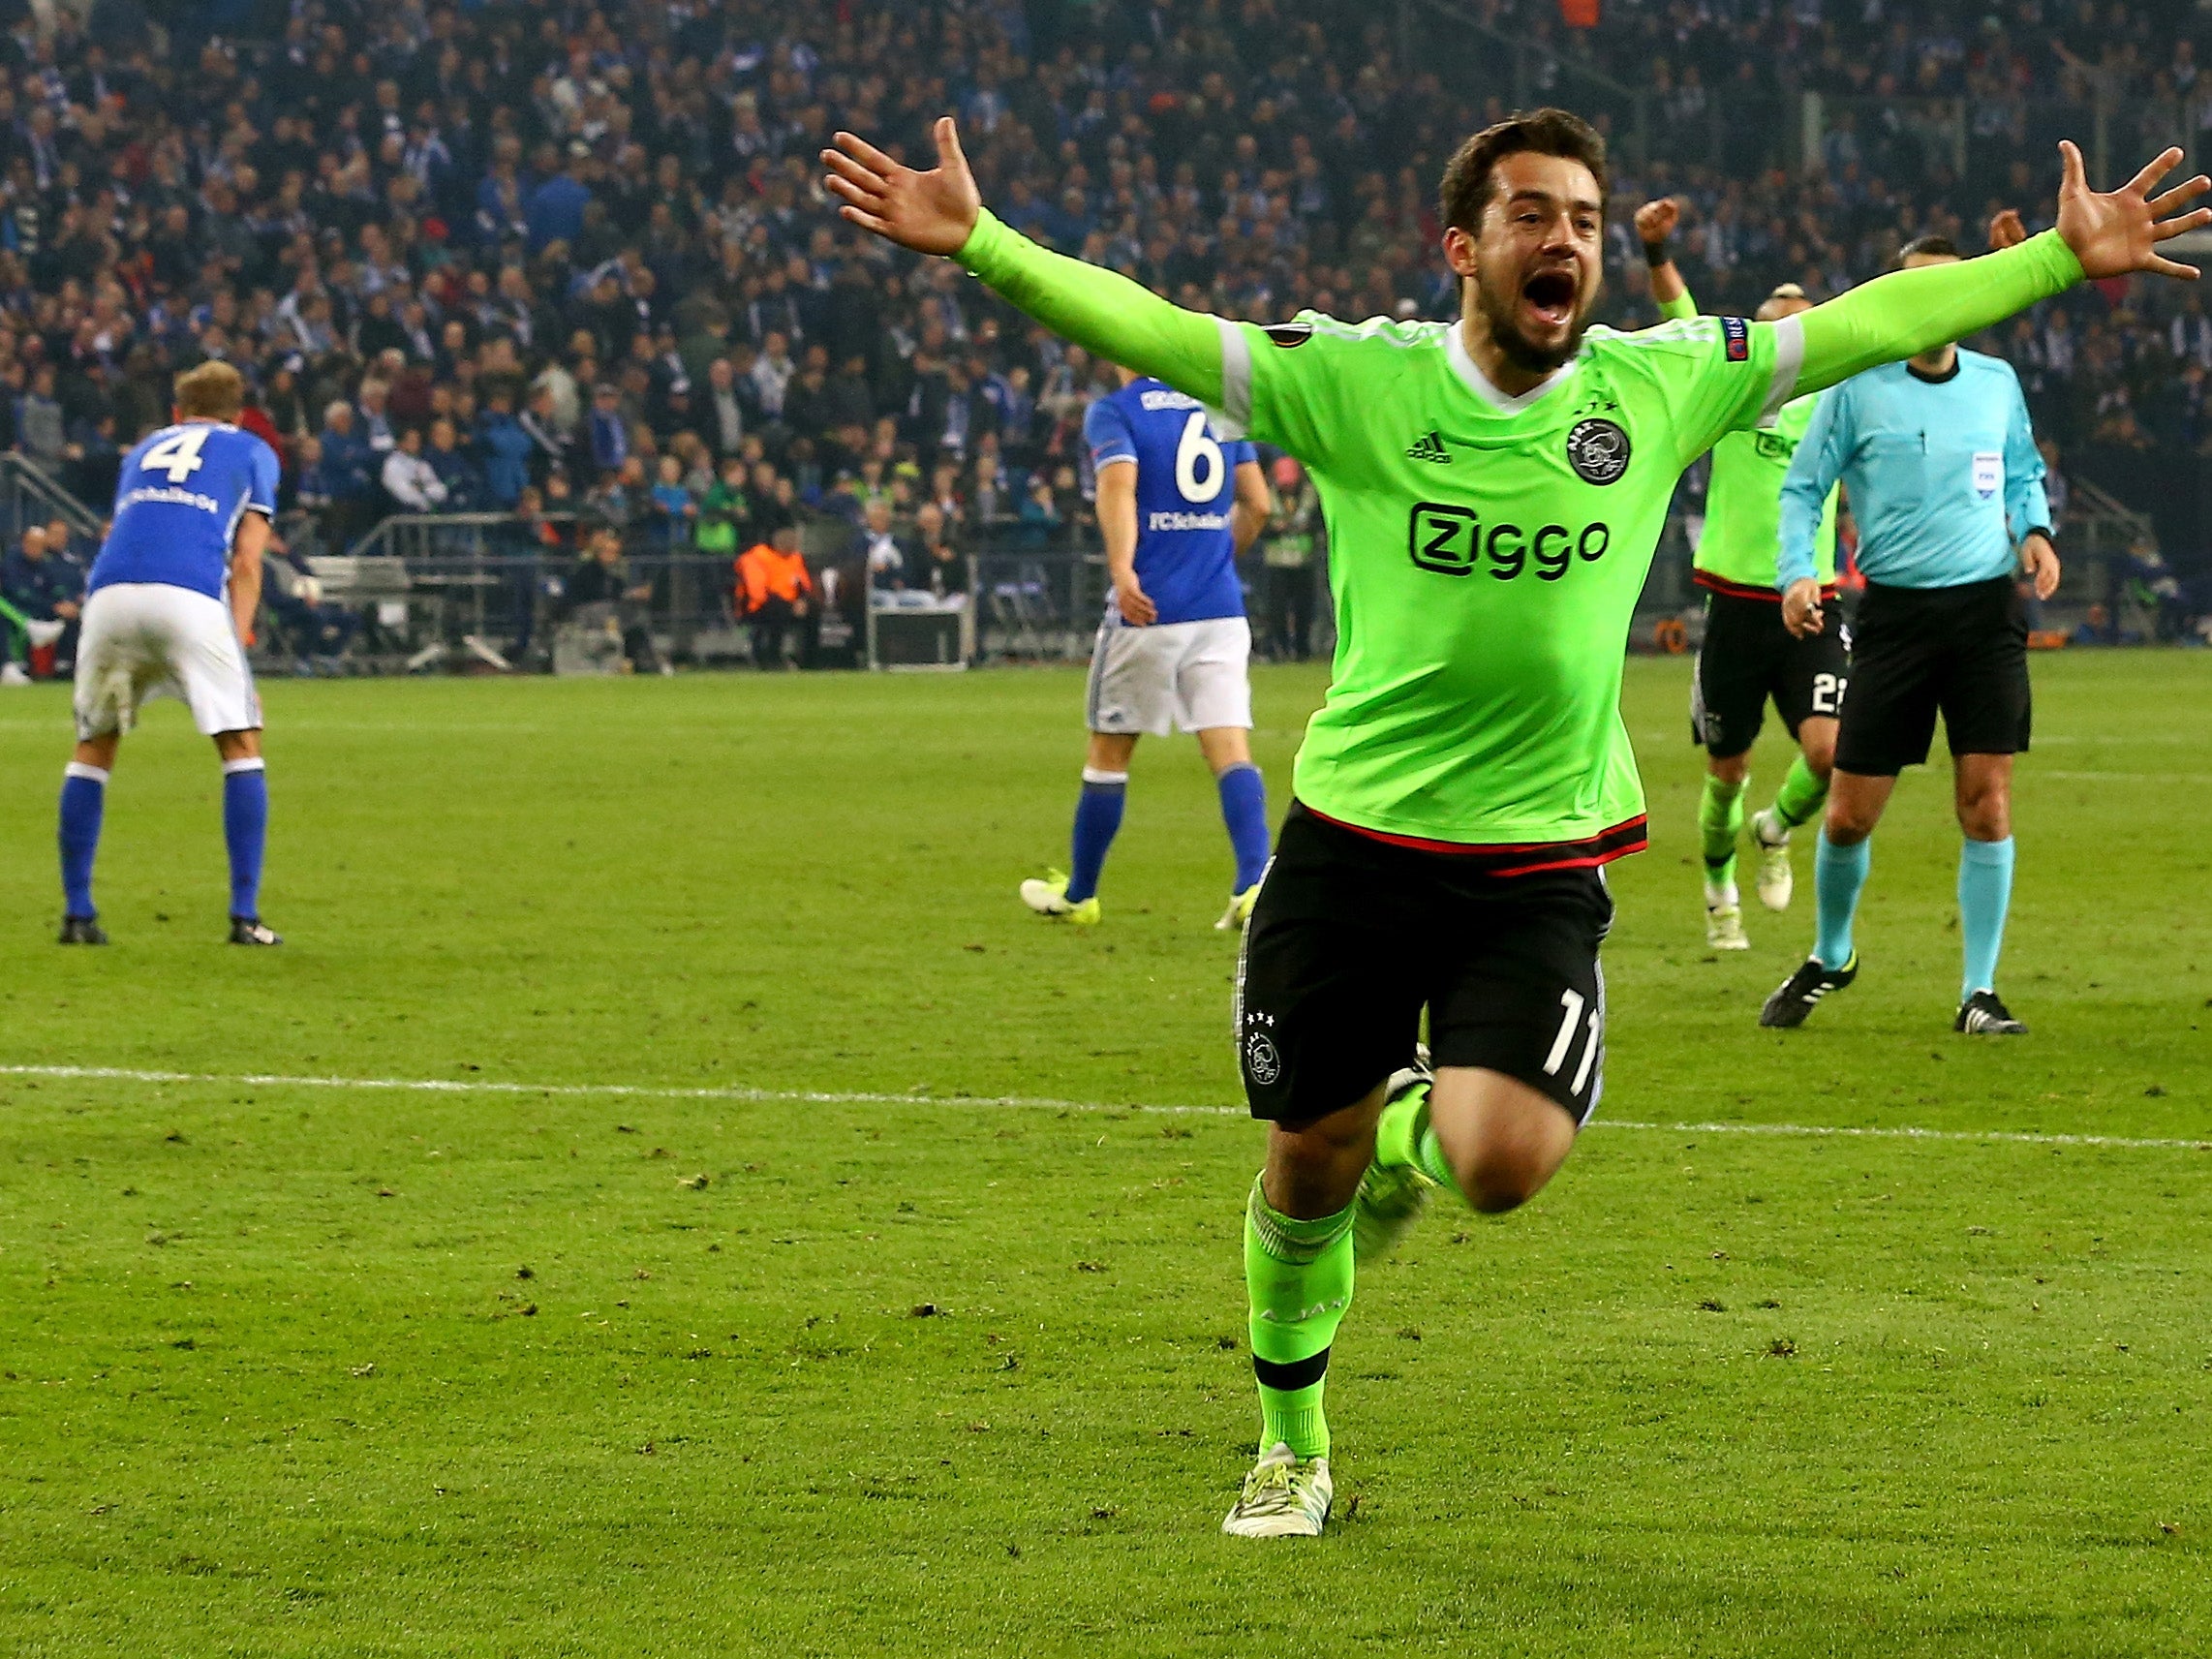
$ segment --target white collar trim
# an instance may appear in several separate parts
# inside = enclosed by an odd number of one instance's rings
[[[1447,355],[1452,368],[1469,389],[1497,412],[1510,415],[1521,413],[1540,401],[1567,379],[1579,359],[1579,353],[1527,392],[1517,395],[1506,394],[1493,384],[1473,359],[1464,343],[1463,319],[1454,321],[1448,327]]]

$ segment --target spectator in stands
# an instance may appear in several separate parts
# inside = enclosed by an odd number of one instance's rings
[[[741,379],[731,359],[727,355],[714,357],[707,372],[708,390],[703,411],[704,432],[718,457],[735,456],[741,452],[747,431],[760,420],[760,411],[751,377]]]
[[[909,564],[917,577],[927,578],[920,553],[894,534],[892,506],[887,498],[880,497],[867,504],[861,540],[870,586],[880,591],[895,591],[906,588]]]
[[[447,487],[424,454],[423,433],[419,427],[410,426],[403,429],[395,446],[385,458],[381,471],[381,484],[399,512],[433,513],[446,509]]]
[[[272,536],[264,549],[267,564],[284,566],[282,573],[273,571],[261,590],[261,606],[275,618],[287,642],[298,659],[301,673],[340,673],[340,659],[362,620],[343,605],[324,602],[322,586],[306,557],[295,548]]]
[[[587,421],[590,459],[597,472],[605,473],[617,471],[631,454],[627,419],[622,408],[622,392],[615,384],[602,382],[595,386]]]
[[[750,544],[746,533],[750,527],[751,509],[746,487],[747,466],[742,454],[732,454],[722,459],[719,476],[701,498],[693,537],[695,551],[734,561],[741,547]]]
[[[440,510],[447,512],[475,512],[483,507],[483,475],[474,458],[461,446],[452,419],[441,417],[431,423],[423,457],[445,491]]]
[[[634,574],[623,553],[623,535],[617,527],[600,522],[591,529],[584,554],[568,577],[564,603],[570,614],[592,605],[609,605],[623,636],[627,669],[638,672],[673,673],[672,666],[661,658],[651,636],[647,607],[653,596],[653,583]]]
[[[806,656],[805,639],[814,584],[800,549],[799,525],[787,512],[777,510],[764,515],[759,526],[764,538],[742,554],[737,561],[738,603],[751,631],[753,663],[757,668],[800,667]]]
[[[0,444],[54,464],[70,487],[100,496],[110,456],[169,418],[169,378],[185,363],[219,354],[245,370],[281,438],[296,445],[331,400],[358,401],[346,429],[319,422],[332,539],[370,521],[396,429],[446,416],[480,454],[490,505],[518,503],[518,480],[493,454],[494,387],[510,385],[532,482],[568,466],[582,487],[635,456],[654,466],[689,431],[713,456],[773,461],[779,488],[750,498],[853,512],[899,482],[978,538],[1046,536],[1041,472],[1063,518],[1083,511],[1058,474],[1075,461],[1099,365],[1013,316],[952,266],[864,246],[819,193],[812,151],[840,123],[921,143],[925,116],[947,106],[1000,214],[1206,311],[1273,322],[1311,303],[1339,316],[1452,316],[1457,297],[1422,252],[1438,234],[1425,198],[1458,138],[1563,74],[1553,97],[1582,102],[1582,68],[1654,90],[1633,128],[1614,115],[1615,198],[1683,197],[1678,261],[1704,304],[1743,313],[1781,279],[1835,289],[1882,270],[1904,235],[1958,231],[2001,202],[2050,223],[2050,141],[2095,135],[2100,111],[2148,111],[2161,138],[2212,109],[2200,73],[2212,14],[2170,6],[2000,7],[2002,29],[1960,29],[1957,7],[1831,4],[1577,7],[1588,26],[1562,28],[1558,0],[1481,0],[1405,62],[1381,12],[1352,0],[1236,0],[1219,6],[840,7],[728,0],[288,7],[225,0],[216,12],[276,17],[266,39],[235,19],[208,63],[197,7],[152,8],[173,26],[128,48],[75,3],[38,8],[38,27],[0,33]],[[2184,285],[2080,287],[2003,333],[2040,427],[2069,445],[2084,476],[2142,500],[2212,440],[2212,321]],[[1654,316],[1634,238],[1616,225],[1602,321],[1638,325]],[[2174,547],[2212,544],[2176,490]],[[2140,123],[2126,118],[2110,136],[2116,166]],[[600,382],[616,386],[611,424],[595,419]]]
[[[948,521],[941,507],[935,502],[922,504],[915,516],[915,538],[918,544],[914,583],[939,596],[968,592],[967,562],[951,542]]]
[[[59,676],[73,669],[84,583],[84,571],[63,554],[53,553],[46,527],[34,524],[23,529],[17,548],[0,563],[0,595],[15,611],[33,623],[59,623],[65,626],[52,646],[50,672]],[[34,673],[45,659],[43,651],[33,650]]]
[[[80,450],[67,437],[65,414],[55,396],[56,371],[51,363],[40,363],[32,372],[28,386],[16,400],[14,413],[16,447],[44,470],[56,473]]]
[[[672,452],[660,457],[657,466],[657,478],[650,492],[654,552],[670,556],[691,550],[692,525],[698,515],[698,505],[684,481],[683,462]]]
[[[476,444],[481,456],[484,507],[490,510],[516,511],[522,492],[531,482],[532,464],[537,447],[533,438],[513,414],[513,392],[507,384],[499,384],[489,391],[484,412],[477,417]]]

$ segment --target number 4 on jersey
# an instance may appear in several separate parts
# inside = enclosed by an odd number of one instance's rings
[[[212,427],[201,422],[179,428],[159,442],[142,456],[139,463],[141,471],[148,473],[167,471],[171,485],[181,485],[202,465],[201,449]]]

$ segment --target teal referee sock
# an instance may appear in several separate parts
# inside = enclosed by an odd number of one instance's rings
[[[1855,951],[1853,929],[1857,905],[1870,868],[1870,841],[1840,846],[1830,842],[1824,826],[1818,841],[1815,860],[1818,928],[1814,955],[1824,968],[1837,971],[1850,964]]]
[[[1965,840],[1962,845],[1957,879],[1962,943],[1962,1002],[1979,991],[1994,991],[1994,982],[2008,912],[2015,861],[2014,841],[2011,837],[1995,842]]]

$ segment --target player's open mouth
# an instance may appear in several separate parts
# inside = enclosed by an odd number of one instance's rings
[[[1565,268],[1537,272],[1524,283],[1522,293],[1525,304],[1539,322],[1551,327],[1564,326],[1572,321],[1579,285],[1573,273]]]

